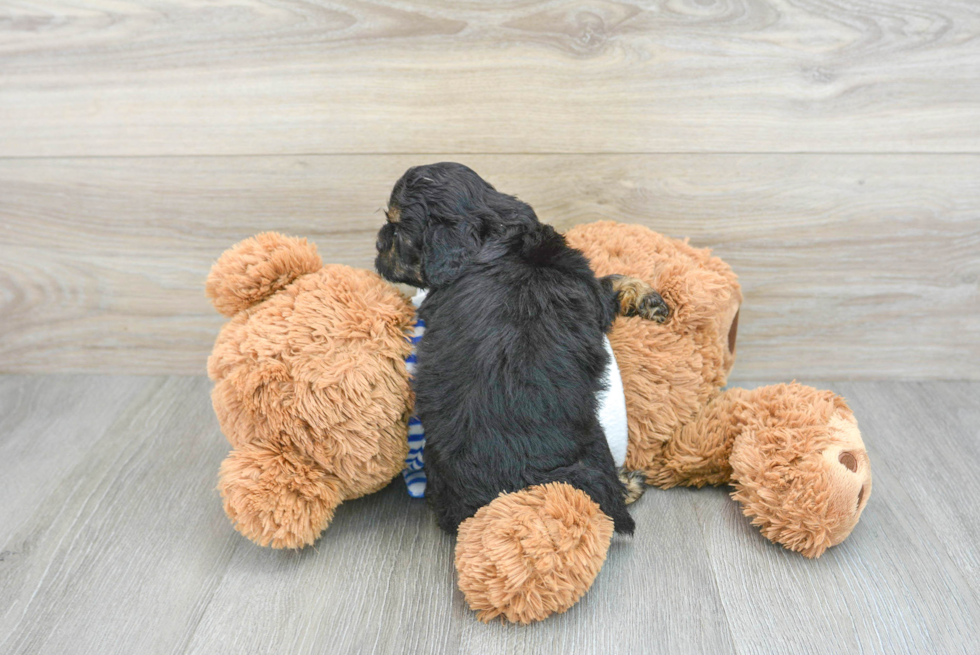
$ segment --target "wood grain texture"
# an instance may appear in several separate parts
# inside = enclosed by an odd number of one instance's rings
[[[500,188],[532,203],[542,219],[562,229],[598,218],[640,223],[667,234],[690,237],[695,245],[711,247],[739,273],[746,297],[740,325],[735,378],[980,378],[980,155],[665,155],[363,156],[0,160],[0,371],[17,372],[201,373],[222,319],[203,296],[203,282],[211,263],[231,244],[259,231],[278,230],[312,237],[326,261],[372,268],[374,238],[391,184],[410,165],[450,157],[468,163]]]
[[[215,465],[226,449],[208,404],[208,381],[200,378],[149,378],[134,395],[132,378],[75,378],[76,396],[87,386],[101,386],[103,401],[122,405],[102,434],[87,435],[88,448],[78,457],[70,473],[55,479],[54,489],[46,490],[30,518],[1,546],[7,556],[0,565],[0,653],[171,652],[188,640],[213,588],[238,542],[220,523],[224,515],[214,497]],[[33,426],[42,436],[37,445],[40,456],[57,457],[59,446],[50,440],[73,435],[59,432],[55,423],[47,433],[48,413],[59,412],[55,398],[31,411]],[[69,409],[81,424],[104,410],[95,402]],[[21,496],[30,490],[17,486],[4,489],[3,504],[39,500]],[[3,467],[30,467],[30,459],[4,460]]]
[[[0,378],[0,406],[8,417],[0,434],[0,480],[19,480],[15,486],[0,484],[0,509],[27,503],[32,509],[0,536],[0,652],[16,654],[135,652],[146,653],[541,653],[803,653],[821,651],[877,653],[977,652],[980,642],[973,627],[980,619],[979,519],[973,505],[980,488],[974,473],[980,465],[980,384],[964,382],[835,382],[829,387],[847,396],[859,419],[872,460],[875,488],[858,528],[849,539],[814,562],[772,545],[748,524],[724,489],[650,491],[631,509],[639,526],[634,539],[617,538],[593,589],[567,613],[528,627],[477,623],[455,586],[451,539],[439,531],[425,503],[408,498],[400,480],[377,494],[342,505],[331,528],[314,548],[294,553],[255,547],[231,530],[213,487],[217,468],[227,448],[211,413],[205,378],[65,376],[4,376]],[[22,467],[54,476],[40,485],[17,471]],[[35,453],[22,453],[25,435],[36,435]],[[79,442],[68,458],[59,453],[67,439]],[[44,469],[46,458],[63,463]]]
[[[17,502],[0,502],[0,544],[6,544],[24,523],[31,520],[40,505],[66,476],[80,474],[76,468],[83,457],[93,448],[122,410],[153,381],[147,377],[119,377],[85,378],[84,382],[73,376],[1,376],[0,381],[0,467],[0,484],[7,494],[17,492]]]
[[[696,152],[977,152],[980,147],[980,38],[980,7],[968,0],[842,0],[639,0],[563,2],[338,1],[320,2],[246,0],[203,4],[186,0],[63,2],[5,2],[0,18],[0,156],[355,153]]]

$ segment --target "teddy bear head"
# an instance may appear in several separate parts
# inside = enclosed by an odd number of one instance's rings
[[[736,402],[751,403],[751,413],[739,438],[734,442],[729,460],[732,470],[733,497],[742,504],[743,511],[767,538],[808,557],[818,557],[828,548],[842,542],[855,527],[868,501],[872,486],[870,462],[854,415],[843,399],[831,392],[794,383],[767,387],[740,394]]]
[[[406,336],[415,312],[399,292],[372,272],[339,265],[323,266],[313,243],[266,232],[233,246],[213,266],[205,287],[217,310],[230,318],[220,331],[207,365],[213,383],[212,402],[222,430],[234,449],[222,466],[219,484],[227,512],[244,535],[263,545],[293,547],[312,543],[326,526],[339,502],[376,491],[397,475],[404,465],[408,412],[413,400],[404,360],[410,349]]]

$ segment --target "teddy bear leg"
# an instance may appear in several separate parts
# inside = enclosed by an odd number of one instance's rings
[[[459,526],[455,555],[460,589],[480,621],[487,622],[498,616],[515,623],[527,624],[567,610],[589,589],[604,562],[613,532],[613,522],[587,494],[565,483],[552,482],[499,496]]]
[[[264,445],[249,444],[239,449],[232,450],[221,465],[218,488],[223,499],[225,511],[239,532],[257,544],[277,548],[297,548],[312,544],[329,524],[336,508],[344,498],[339,481],[309,459],[293,451]]]

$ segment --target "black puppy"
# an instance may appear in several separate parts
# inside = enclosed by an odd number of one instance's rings
[[[602,339],[618,312],[638,313],[662,322],[668,313],[661,297],[643,282],[616,275],[598,281],[581,252],[571,248],[553,228],[539,222],[530,205],[497,191],[469,168],[450,162],[410,168],[393,187],[387,212],[388,223],[378,232],[376,270],[388,280],[430,289],[418,312],[427,329],[418,349],[418,367],[415,374],[416,410],[426,432],[427,496],[444,530],[455,535],[460,523],[502,493],[554,481],[565,482],[587,493],[613,521],[617,532],[632,533],[635,525],[626,508],[625,492],[597,416],[597,396],[608,359]]]

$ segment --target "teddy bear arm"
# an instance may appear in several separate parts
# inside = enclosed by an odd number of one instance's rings
[[[218,486],[226,512],[239,532],[257,544],[274,548],[300,548],[313,543],[331,522],[335,510],[344,498],[343,483],[308,458],[291,449],[269,444],[252,443],[232,450],[221,466]]]
[[[723,485],[731,482],[732,470],[729,460],[733,445],[749,420],[750,409],[745,400],[745,392],[741,389],[730,389],[715,396],[690,422],[678,426],[670,437],[663,445],[657,461],[652,462],[646,468],[648,484],[664,488],[683,486]]]

